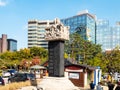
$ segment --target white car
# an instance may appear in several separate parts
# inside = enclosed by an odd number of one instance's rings
[[[8,84],[8,78],[12,75],[8,72],[5,72],[2,77],[4,80],[5,84]]]
[[[117,78],[118,82],[120,82],[120,75],[118,75]]]

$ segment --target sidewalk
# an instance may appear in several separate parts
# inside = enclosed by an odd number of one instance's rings
[[[39,83],[37,87],[39,88],[43,88],[43,90],[80,90],[78,87],[74,86],[74,85],[68,78],[64,77],[45,77],[45,79],[44,77],[40,83]]]
[[[20,90],[36,90],[38,89],[34,86],[28,86],[24,87],[20,88],[22,89],[17,89]],[[84,88],[80,87],[79,88],[79,90],[91,90],[90,89],[88,86]],[[102,86],[103,88],[103,90],[108,90],[107,86]],[[74,90],[78,90],[78,89],[71,89]],[[63,89],[61,90],[65,90],[67,89]],[[43,88],[43,90],[44,90],[44,89]],[[51,90],[51,89],[50,88],[50,90]],[[53,90],[54,90],[54,89],[53,88]],[[96,90],[96,89],[95,88],[95,90]]]
[[[89,84],[88,86],[84,87],[85,88],[79,87],[80,90],[90,90]],[[106,86],[102,86],[103,88],[103,90],[108,90],[108,87]],[[115,90],[116,84],[114,88],[113,90]],[[96,90],[96,88],[94,89]]]
[[[44,78],[42,80],[40,79],[37,84],[39,85],[35,86],[29,86],[23,87],[17,90],[39,90],[36,88],[39,88],[41,90],[40,88],[43,88],[43,90],[90,90],[90,88],[88,84],[87,86],[83,88],[84,87],[76,87],[65,78],[59,78],[48,77]],[[108,90],[108,87],[106,86],[102,86],[103,88],[103,90]],[[116,87],[115,85],[114,89]],[[96,88],[94,89],[96,90]]]
[[[17,90],[80,90],[79,87],[74,86],[74,85],[68,78],[62,77],[47,77],[43,78],[41,79],[43,80],[39,80],[41,81],[37,83],[37,86],[26,86],[19,89]]]

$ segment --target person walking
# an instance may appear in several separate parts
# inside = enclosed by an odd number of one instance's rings
[[[93,90],[94,90],[95,86],[95,85],[92,80],[90,84],[90,89]]]
[[[96,90],[103,90],[103,87],[102,87],[100,82],[99,81],[97,87],[96,85]]]
[[[116,87],[115,90],[120,90],[120,82],[118,82]]]
[[[108,90],[113,90],[115,85],[109,81],[108,84]]]

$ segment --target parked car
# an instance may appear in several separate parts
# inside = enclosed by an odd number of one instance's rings
[[[4,81],[5,84],[8,84],[8,78],[10,77],[9,73],[8,75],[6,74],[5,73],[2,77]]]
[[[14,69],[8,69],[7,72],[8,72],[12,75],[13,75],[18,72]]]
[[[117,79],[118,82],[120,82],[120,74],[118,74]]]
[[[35,74],[31,73],[25,73],[27,74],[27,78],[30,80],[35,80],[36,79]]]
[[[29,80],[35,80],[35,75],[31,73],[16,73],[16,74],[8,78],[8,82],[17,82]]]
[[[4,79],[0,76],[0,85],[5,85]]]

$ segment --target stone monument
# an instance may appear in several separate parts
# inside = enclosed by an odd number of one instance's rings
[[[53,20],[53,25],[50,25],[48,20],[46,29],[45,38],[48,42],[49,59],[49,64],[48,62],[49,67],[48,69],[49,73],[49,76],[56,77],[63,77],[64,75],[64,42],[65,40],[69,40],[69,28],[68,26],[64,26],[58,18],[55,18],[54,22]]]

